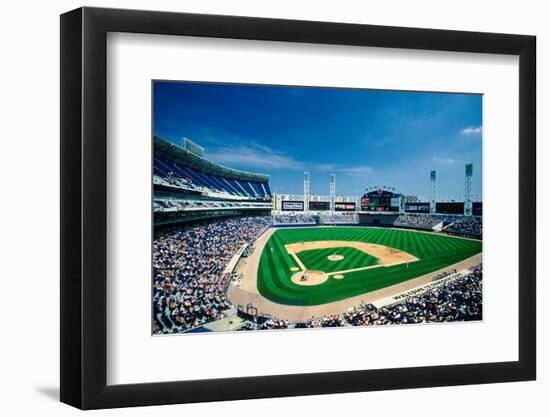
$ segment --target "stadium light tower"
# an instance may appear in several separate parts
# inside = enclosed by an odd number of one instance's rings
[[[464,215],[468,216],[472,216],[472,188],[473,168],[473,164],[465,164],[465,192],[464,211]]]
[[[336,187],[336,183],[335,174],[330,174],[330,211],[333,212],[335,211],[335,203]]]
[[[436,172],[437,171],[433,170],[431,171],[430,172],[431,192],[431,194],[430,213],[434,214],[436,211],[437,186],[436,181]]]
[[[303,197],[304,203],[304,209],[305,211],[309,211],[310,190],[310,174],[307,170],[304,173],[304,193]]]

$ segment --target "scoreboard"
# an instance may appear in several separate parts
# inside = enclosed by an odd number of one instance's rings
[[[472,214],[475,216],[482,216],[482,202],[473,202],[472,205]]]
[[[329,211],[330,209],[330,202],[326,201],[310,201],[309,204],[309,210],[312,211]]]
[[[386,190],[379,189],[379,190],[374,191],[364,194],[361,200],[361,209],[364,211],[389,212],[398,212],[400,208],[400,195]]]
[[[345,211],[352,212],[356,211],[356,203],[354,202],[335,202],[335,211]]]
[[[445,202],[439,203],[440,202],[436,203],[436,213],[443,214],[452,214],[463,215],[464,213],[464,203],[462,202]]]

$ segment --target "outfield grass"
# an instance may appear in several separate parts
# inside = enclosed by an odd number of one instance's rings
[[[310,306],[328,303],[345,299],[392,285],[432,272],[461,261],[483,251],[481,241],[468,240],[439,235],[404,230],[358,227],[323,227],[321,228],[299,228],[279,229],[271,236],[261,256],[257,277],[257,288],[264,297],[281,304]],[[298,266],[292,256],[287,253],[283,245],[300,242],[321,241],[323,240],[358,241],[379,244],[405,251],[417,257],[420,261],[389,267],[384,267],[350,273],[346,273],[344,280],[337,280],[331,277],[325,282],[317,286],[303,286],[292,283],[290,278],[292,274],[291,268]],[[308,269],[322,270],[328,273],[346,269],[362,267],[364,262],[376,263],[376,259],[352,248],[335,248],[300,252],[298,256]],[[328,261],[326,257],[331,254],[341,254],[342,249],[352,249],[343,261],[335,262]],[[345,268],[340,266],[350,257]],[[361,257],[355,253],[359,252],[369,258]]]

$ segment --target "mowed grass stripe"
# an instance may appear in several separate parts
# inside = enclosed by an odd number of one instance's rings
[[[374,257],[352,247],[345,247],[343,248],[330,248],[304,251],[297,254],[304,265],[309,269],[321,270],[328,273],[338,271],[363,267],[373,265],[377,263],[377,259]],[[340,255],[344,257],[344,259],[337,261],[328,260],[329,255]]]
[[[345,258],[341,261],[336,262],[335,266],[332,271],[339,271],[357,268],[369,266],[372,264],[371,259],[375,258],[356,249],[349,248],[346,252]],[[373,260],[376,262],[378,261],[375,259]]]
[[[358,249],[350,248],[351,253],[349,257],[345,259],[342,266],[339,270],[346,270],[370,266],[378,264],[378,259],[375,257],[359,250]]]
[[[287,269],[287,271],[291,271],[291,268],[297,267],[300,268],[300,267],[293,256],[289,254],[284,246],[285,244],[281,237],[274,233],[274,243],[276,243],[276,249],[277,253],[282,257],[282,260]]]
[[[307,305],[313,301],[308,298],[307,292],[304,286],[299,286],[291,282],[287,277],[283,271],[288,265],[284,261],[282,256],[276,256],[282,253],[280,250],[281,245],[274,244],[272,252],[268,244],[262,254],[260,259],[260,263],[258,272],[262,275],[262,280],[258,280],[257,285],[259,292],[268,291],[272,292],[272,301],[285,304],[288,300],[288,294],[292,294],[292,297],[296,305]],[[279,243],[276,240],[271,243]]]
[[[322,249],[318,250],[312,250],[301,252],[297,255],[302,261],[309,269],[313,269],[309,266],[313,265],[317,266],[319,263],[323,263],[329,255],[333,253],[333,250],[329,249]]]
[[[432,272],[470,257],[482,251],[482,242],[424,233],[393,229],[383,229],[348,227],[280,229],[272,235],[262,254],[258,271],[258,289],[262,295],[271,300],[282,304],[297,305],[317,305],[340,300],[392,285]],[[300,286],[289,281],[292,274],[291,267],[297,266],[295,261],[286,251],[283,245],[291,243],[317,241],[332,240],[359,241],[380,244],[408,252],[420,258],[418,262],[410,263],[408,269],[405,264],[387,268],[377,268],[345,274],[345,280],[330,279],[319,286]],[[361,267],[363,263],[373,261],[360,257],[364,253],[353,248],[333,248],[329,254],[319,253],[323,250],[312,251],[311,260],[304,261],[302,254],[306,255],[307,250],[298,254],[303,263],[309,268],[330,272]],[[336,249],[344,250],[345,259],[336,263],[325,258],[330,254],[337,254]]]

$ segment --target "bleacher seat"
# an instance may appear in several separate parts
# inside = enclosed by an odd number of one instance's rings
[[[215,192],[253,199],[271,199],[271,191],[267,182],[250,181],[237,178],[228,177],[207,173],[203,171],[160,158],[154,158],[154,174],[164,180],[177,186],[186,186],[192,188],[201,187]]]

